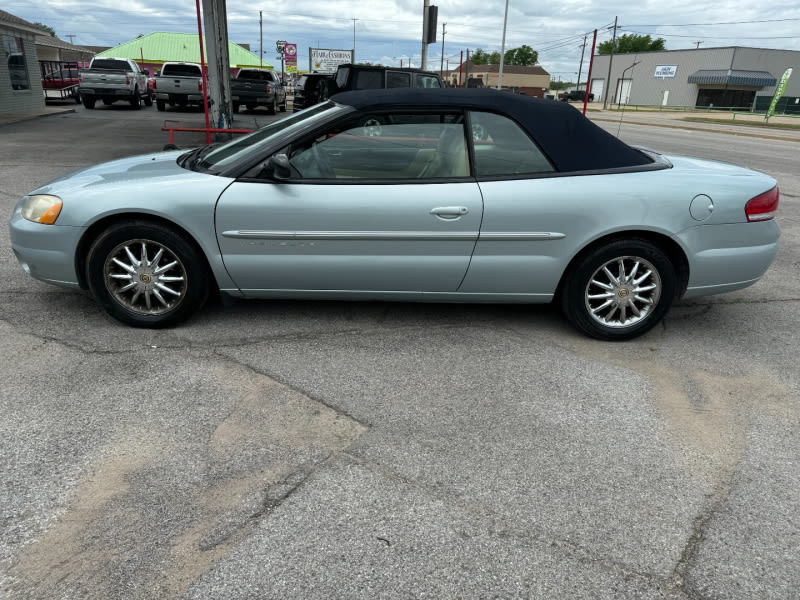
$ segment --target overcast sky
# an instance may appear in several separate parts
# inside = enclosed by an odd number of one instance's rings
[[[526,44],[539,52],[539,63],[556,79],[575,80],[585,34],[588,38],[583,74],[587,67],[594,28],[598,30],[598,42],[610,39],[615,15],[619,18],[618,36],[627,32],[665,38],[667,49],[739,46],[800,50],[800,4],[783,0],[700,2],[693,0],[642,0],[638,2],[575,0],[556,2],[509,0],[506,49]],[[352,49],[355,29],[356,60],[390,65],[409,64],[420,66],[423,0],[324,0],[316,2],[264,2],[262,6],[251,0],[227,0],[229,40],[248,44],[257,55],[263,39],[264,58],[276,64],[275,42],[280,39],[298,44],[299,68],[307,68],[309,47]],[[23,19],[51,26],[60,38],[81,45],[112,46],[132,40],[138,35],[160,31],[189,33],[198,32],[194,0],[4,0],[3,9]],[[428,46],[428,69],[438,70],[442,53],[442,23],[446,23],[444,52],[445,66],[457,67],[461,51],[481,48],[489,52],[501,49],[505,2],[501,0],[431,0],[438,8],[437,42]],[[259,32],[259,9],[263,14],[263,38]]]

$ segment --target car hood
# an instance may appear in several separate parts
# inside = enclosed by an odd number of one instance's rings
[[[121,212],[136,212],[162,215],[167,217],[185,209],[191,212],[199,210],[212,211],[218,197],[232,180],[227,178],[189,170],[178,165],[177,160],[182,150],[136,156],[103,163],[64,175],[35,190],[32,194],[52,194],[61,198],[64,204],[58,225],[85,225],[106,215]]]

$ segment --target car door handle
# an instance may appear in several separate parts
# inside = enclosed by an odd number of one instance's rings
[[[467,207],[461,206],[449,206],[445,207],[438,207],[431,209],[430,213],[444,219],[455,219],[467,214],[469,211]]]

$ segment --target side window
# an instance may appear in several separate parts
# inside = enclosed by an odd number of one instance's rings
[[[2,35],[1,37],[3,54],[6,58],[11,84],[13,90],[30,90],[30,82],[25,58],[23,40],[18,37],[13,37],[9,35]]]
[[[538,147],[516,123],[507,117],[485,112],[470,112],[471,131],[475,153],[475,168],[477,177],[489,177],[544,173],[553,172],[554,168]]]
[[[398,180],[418,180],[466,177],[470,175],[463,115],[453,113],[405,114],[389,113],[364,114],[289,149],[288,154],[293,180],[332,179],[355,183],[359,180],[370,181],[385,179]]]
[[[354,90],[375,89],[379,89],[383,88],[383,71],[375,70],[357,70],[354,72],[355,80],[353,88]]]
[[[386,88],[392,88],[411,87],[411,78],[409,73],[405,73],[392,71],[387,71],[386,76]]]

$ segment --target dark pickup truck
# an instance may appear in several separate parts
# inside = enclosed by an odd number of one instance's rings
[[[560,100],[565,101],[583,101],[586,94],[586,90],[574,90],[562,93],[558,96]],[[590,92],[588,98],[589,102],[594,102],[594,94]]]
[[[285,111],[287,101],[285,88],[279,75],[274,71],[259,69],[241,69],[231,81],[231,95],[234,113],[238,112],[240,106],[244,105],[249,111],[259,106],[266,106],[271,114],[275,114],[278,110]]]

